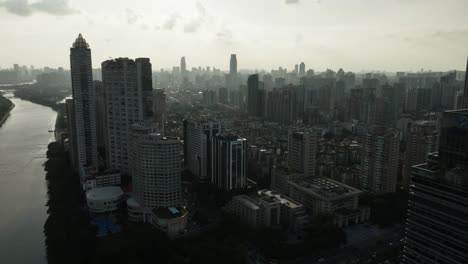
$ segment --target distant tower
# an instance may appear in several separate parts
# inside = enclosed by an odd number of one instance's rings
[[[186,62],[185,57],[184,55],[181,59],[180,67],[181,69],[181,73],[183,76],[186,72]]]
[[[248,77],[248,85],[247,90],[248,88],[247,97],[247,102],[248,114],[251,116],[258,116],[260,115],[259,110],[258,100],[259,92],[259,81],[258,74],[253,74]]]
[[[362,173],[361,186],[364,190],[375,193],[387,193],[396,191],[398,171],[398,161],[400,145],[400,133],[398,130],[381,126],[373,126],[365,137],[364,137],[361,167]]]
[[[231,54],[230,61],[230,72],[231,76],[236,75],[237,75],[237,61],[236,54]]]
[[[238,84],[237,67],[237,61],[236,54],[231,54],[230,61],[230,67],[229,76],[228,80],[229,82],[227,86],[229,89],[230,90],[234,90],[238,88]]]
[[[467,59],[467,64],[465,74],[465,80],[463,96],[463,101],[462,108],[464,109],[468,109],[468,57]]]
[[[97,139],[96,128],[96,94],[94,89],[92,72],[91,55],[91,51],[88,44],[81,34],[77,37],[70,50],[71,76],[74,112],[75,119],[76,149],[78,168],[90,166],[97,168],[98,164]]]
[[[301,77],[305,76],[305,67],[306,67],[304,62],[301,62],[299,68],[299,76]]]

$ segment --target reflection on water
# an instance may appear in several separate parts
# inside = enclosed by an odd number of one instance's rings
[[[45,204],[47,200],[46,194],[45,175],[43,168],[48,143],[53,139],[53,134],[48,132],[54,125],[56,112],[46,107],[15,98],[10,98],[16,106],[9,117],[0,129],[0,200],[2,204],[0,208],[0,263],[14,264],[19,263],[46,263],[43,230],[43,225],[47,217]]]

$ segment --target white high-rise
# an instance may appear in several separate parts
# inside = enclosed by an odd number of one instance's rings
[[[129,150],[128,146],[129,140],[128,136],[131,125],[137,123],[152,119],[152,89],[151,66],[149,59],[145,58],[139,58],[135,60],[124,58],[119,58],[114,60],[108,60],[102,63],[103,85],[106,95],[108,144],[109,164],[111,168],[119,170],[123,173],[133,173],[128,169],[129,165],[128,156]]]
[[[91,57],[91,51],[88,44],[80,33],[70,49],[70,55],[71,75],[75,125],[76,150],[78,165],[81,173],[83,167],[93,167],[97,168],[98,164],[97,144],[96,123],[96,111],[95,107],[96,95],[93,84]]]
[[[131,159],[130,157],[132,171],[134,192],[138,201],[144,208],[175,207],[181,206],[181,141],[177,138],[171,138],[163,137],[158,133],[153,132],[152,128],[141,124],[137,124],[132,126],[131,141]]]

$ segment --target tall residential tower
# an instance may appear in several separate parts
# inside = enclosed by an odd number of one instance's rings
[[[132,124],[149,120],[153,118],[152,115],[152,89],[151,66],[149,59],[145,58],[139,58],[135,60],[124,58],[120,58],[113,60],[108,60],[102,63],[103,85],[106,95],[108,144],[109,164],[112,169],[120,170],[123,173],[132,173],[128,171],[129,162],[128,159],[128,134]]]
[[[81,167],[93,167],[97,168],[98,164],[97,139],[96,128],[96,94],[94,89],[92,72],[91,55],[91,51],[88,44],[81,34],[77,37],[70,50],[70,55],[71,75],[73,102],[74,108],[76,149],[78,165],[81,173]]]

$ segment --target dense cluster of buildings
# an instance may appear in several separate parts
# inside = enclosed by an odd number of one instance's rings
[[[467,190],[468,120],[468,99],[468,81],[463,82],[457,72],[398,73],[392,77],[382,73],[356,74],[342,70],[317,73],[300,63],[290,72],[284,69],[248,74],[238,71],[236,54],[231,55],[229,72],[224,74],[218,69],[208,67],[187,69],[186,57],[182,57],[180,65],[169,72],[162,70],[154,73],[149,58],[118,58],[102,62],[102,81],[94,81],[91,63],[91,50],[81,34],[70,49],[73,98],[66,102],[68,126],[68,145],[73,164],[89,197],[88,205],[95,212],[112,211],[114,203],[123,201],[122,194],[109,186],[119,186],[123,176],[131,178],[131,189],[125,194],[129,220],[151,223],[173,237],[184,233],[190,220],[189,207],[182,186],[182,170],[187,170],[196,184],[210,184],[218,190],[236,194],[223,208],[253,228],[281,226],[293,233],[301,233],[309,224],[312,217],[324,214],[331,215],[336,226],[344,227],[369,221],[371,210],[359,203],[360,196],[365,192],[378,195],[407,190],[410,195],[403,263],[465,263],[468,232]],[[257,185],[256,192],[243,192],[247,187]]]

